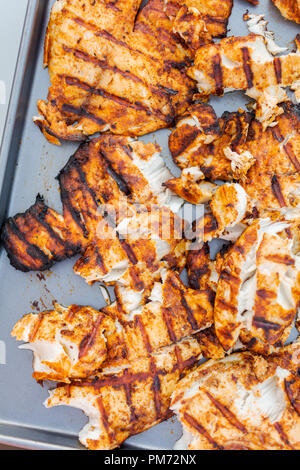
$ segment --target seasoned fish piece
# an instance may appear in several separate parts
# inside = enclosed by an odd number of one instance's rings
[[[172,0],[166,0],[164,4],[164,9],[167,15],[170,19],[172,23],[174,32],[179,34],[181,38],[187,45],[193,49],[197,49],[201,45],[211,42],[213,37],[221,37],[226,36],[228,19],[232,10],[233,0],[227,0],[220,3],[218,0],[190,0],[184,3],[180,1]]]
[[[224,152],[227,147],[235,151],[238,144],[242,145],[245,141],[247,137],[249,125],[252,119],[251,115],[242,111],[231,113],[226,112],[219,120],[212,107],[205,104],[195,104],[189,108],[187,113],[178,123],[176,127],[169,137],[169,146],[174,162],[182,169],[199,168],[206,178],[212,180],[221,180],[230,181],[237,177],[230,161],[226,156]]]
[[[196,334],[197,339],[199,342],[202,354],[204,358],[209,359],[222,359],[225,355],[225,351],[222,346],[216,334],[214,325],[209,328],[205,329],[202,331]]]
[[[201,181],[205,178],[203,172],[196,167],[190,167],[192,168],[187,168],[182,171],[181,177],[172,179],[167,181],[164,185],[167,187],[183,199],[192,204],[202,204],[208,202],[218,187],[217,185],[207,181]]]
[[[117,301],[105,308],[100,312],[88,307],[73,306],[66,308],[56,305],[55,310],[38,314],[25,315],[15,326],[12,333],[19,341],[29,343],[20,347],[27,349],[34,351],[33,376],[36,380],[53,380],[68,383],[72,380],[86,378],[94,375],[101,369],[111,367],[119,367],[140,357],[148,356],[159,349],[176,343],[211,326],[213,321],[213,303],[214,297],[209,290],[195,290],[185,287],[178,275],[170,271],[164,273],[162,282],[156,282],[147,300],[133,292],[117,290]],[[134,306],[132,302],[133,298],[140,300]]]
[[[272,0],[274,4],[280,11],[283,16],[289,20],[293,21],[297,23],[300,23],[300,1],[298,0]]]
[[[217,0],[210,0],[208,4],[200,0],[190,0],[186,5],[181,2],[165,2],[161,0],[151,0],[138,11],[141,0],[118,0],[113,4],[97,0],[88,4],[74,0],[57,0],[53,7],[45,39],[44,66],[49,68],[51,84],[47,100],[38,102],[39,117],[33,119],[50,142],[59,144],[60,139],[85,140],[88,135],[109,131],[115,134],[138,136],[172,125],[175,117],[185,111],[195,92],[195,84],[186,74],[186,69],[190,64],[195,51],[188,46],[197,47],[204,42],[211,41],[213,37],[225,35],[232,6],[232,0],[223,1],[221,6]]]
[[[114,332],[114,323],[112,319],[100,312],[89,307],[82,307],[74,305],[67,308],[56,305],[55,310],[36,314],[30,314],[23,317],[14,327],[12,334],[17,340],[27,342],[19,348],[33,351],[34,355],[33,366],[34,370],[33,377],[37,380],[48,380],[68,382],[72,379],[77,379],[89,377],[100,368],[107,358],[106,336]]]
[[[257,219],[241,236],[225,256],[217,288],[214,311],[214,317],[217,336],[225,350],[228,351],[236,345],[238,339],[249,347],[265,352],[270,348],[282,345],[289,336],[299,303],[299,283],[300,259],[298,255],[293,253],[293,240],[287,237],[281,236],[282,231],[289,235],[289,223],[284,221],[278,222],[273,222],[269,219]]]
[[[89,418],[89,422],[82,430],[79,435],[80,442],[91,450],[112,449],[121,445],[124,440],[131,436],[141,432],[168,418],[171,414],[169,408],[171,395],[174,391],[180,379],[196,365],[201,355],[199,344],[195,338],[188,338],[176,344],[162,349],[151,355],[127,364],[118,370],[104,370],[92,381],[75,382],[64,387],[59,387],[55,390],[50,392],[50,396],[46,403],[47,408],[55,406],[64,405],[82,409]]]
[[[91,272],[83,275],[91,282],[100,279],[108,282],[118,280],[118,276],[113,276],[110,272],[110,278],[102,279],[113,269],[125,272],[129,265],[134,267],[138,260],[144,263],[142,267],[146,275],[159,269],[159,261],[163,260],[167,268],[169,262],[174,269],[177,263],[182,264],[181,256],[185,250],[181,228],[181,219],[172,214],[180,208],[182,201],[162,184],[172,176],[159,153],[159,147],[152,144],[143,144],[128,138],[113,136],[104,136],[81,146],[58,176],[63,207],[63,217],[45,205],[42,199],[38,197],[36,204],[24,213],[8,219],[3,228],[2,239],[12,264],[18,269],[24,271],[48,269],[56,262],[73,256],[78,253],[84,254],[84,258],[79,262],[83,272],[85,263],[91,262],[96,273],[91,280]],[[138,236],[126,241],[127,233],[122,237],[116,228],[122,229],[119,223],[133,219],[137,216],[140,222]],[[152,227],[147,225],[153,212],[154,216]],[[139,234],[148,229],[149,234],[143,238]],[[148,213],[148,207],[154,209]],[[133,250],[129,242],[134,243]]]
[[[201,248],[188,250],[187,259],[187,268],[189,285],[194,289],[203,290],[209,289],[214,292],[216,291],[219,278],[224,258],[225,255],[230,248],[232,244],[224,245],[218,253],[214,260],[211,259],[208,244],[204,243]]]
[[[282,349],[279,353],[265,358],[249,352],[238,353],[217,361],[209,361],[199,367],[180,382],[173,393],[171,408],[177,415],[183,427],[183,435],[176,445],[175,449],[196,450],[300,450],[300,437],[299,398],[298,394],[300,382],[297,374],[299,363],[300,346],[299,342]]]
[[[186,241],[182,240],[183,232],[182,220],[166,208],[151,207],[149,211],[144,209],[127,218],[123,219],[110,236],[102,240],[101,236],[92,243],[74,266],[75,273],[81,275],[89,284],[98,281],[112,284],[117,283],[139,291],[151,287],[154,280],[160,278],[161,269],[168,267],[183,270],[185,262]]]
[[[300,59],[299,42],[300,38],[297,36],[295,41],[297,48],[296,52],[274,58],[268,49],[266,39],[259,35],[251,34],[244,37],[231,37],[223,39],[217,44],[213,44],[205,45],[199,48],[195,56],[194,65],[188,69],[188,75],[197,81],[199,94],[203,97],[209,96],[210,94],[221,95],[228,91],[239,90],[249,91],[251,96],[259,94],[265,89],[271,86],[279,85],[283,87],[291,87],[294,83],[300,79]]]
[[[194,290],[185,287],[177,274],[170,271],[164,273],[162,282],[156,282],[149,296],[148,302],[132,309],[128,305],[128,290],[124,288],[122,295],[118,290],[117,301],[111,305],[103,309],[104,313],[115,319],[118,326],[118,337],[111,335],[108,339],[108,361],[109,366],[116,365],[124,360],[132,361],[137,357],[148,355],[158,349],[170,345],[211,326],[213,321],[213,303],[214,297],[209,290]]]
[[[300,132],[299,105],[293,105],[289,102],[280,105],[281,112],[276,119],[276,126],[264,128],[263,124],[254,118],[250,113],[225,113],[219,120],[210,106],[195,105],[199,116],[203,109],[203,119],[209,124],[206,131],[202,125],[200,131],[196,121],[191,117],[196,113],[193,108],[177,126],[170,136],[169,143],[174,162],[184,170],[181,178],[171,180],[165,184],[182,197],[188,200],[198,200],[198,195],[203,196],[202,188],[212,186],[205,199],[214,197],[216,188],[212,185],[211,181],[218,179],[227,181],[238,180],[252,201],[259,215],[270,209],[277,210],[283,207],[296,208],[300,203],[300,165],[299,158]],[[213,134],[209,133],[210,125],[218,131]],[[194,174],[197,179],[196,183],[193,179]]]
[[[210,210],[194,223],[194,232],[198,242],[204,241],[205,242],[210,241],[215,238],[221,238],[230,241],[235,241],[246,228],[247,218],[252,216],[253,206],[247,194],[241,185],[236,183],[227,183],[218,187],[209,204]]]

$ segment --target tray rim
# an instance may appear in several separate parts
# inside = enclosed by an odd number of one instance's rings
[[[0,146],[0,228],[6,215],[10,199],[12,183],[18,158],[19,149],[22,137],[27,105],[30,99],[31,81],[36,64],[37,56],[35,45],[38,41],[48,7],[48,1],[42,0],[27,0],[27,5],[14,74],[2,139]],[[76,436],[48,431],[44,429],[40,429],[0,421],[0,444],[34,450],[78,450],[78,440]],[[0,245],[0,250],[4,249]]]

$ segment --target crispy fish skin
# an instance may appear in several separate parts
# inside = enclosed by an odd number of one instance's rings
[[[297,23],[300,23],[300,4],[299,0],[272,0],[274,4],[280,11],[283,16],[289,20],[293,21]]]
[[[47,407],[65,405],[80,408],[89,416],[90,420],[79,435],[80,442],[91,450],[113,449],[119,446],[130,436],[144,431],[166,419],[171,415],[169,408],[171,395],[182,377],[197,364],[201,354],[198,342],[193,338],[188,338],[183,341],[166,348],[162,348],[154,354],[137,360],[118,371],[104,371],[93,381],[74,382],[50,392],[50,396],[46,403]]]
[[[299,367],[299,342],[283,348],[279,353],[265,358],[249,352],[235,354],[218,361],[208,361],[183,379],[176,388],[172,398],[171,408],[178,416],[183,426],[184,435],[174,448],[192,450],[299,450],[300,446],[299,436],[300,428],[299,409],[298,402],[299,378],[297,374]]]
[[[299,295],[298,286],[299,280],[299,256],[292,253],[293,241],[280,235],[289,229],[289,222],[273,222],[269,219],[258,219],[248,227],[225,256],[217,288],[214,312],[215,328],[219,340],[226,351],[234,347],[238,339],[250,349],[265,353],[272,350],[272,348],[282,346],[288,337],[297,311]]]
[[[182,202],[162,184],[172,176],[167,169],[156,145],[132,141],[132,139],[116,136],[104,136],[82,145],[58,175],[63,209],[63,217],[47,207],[42,199],[38,197],[35,205],[25,212],[7,220],[2,231],[2,240],[12,263],[16,268],[24,271],[49,269],[54,263],[79,253],[84,255],[81,265],[92,254],[94,261],[93,267],[107,275],[107,269],[115,266],[104,265],[103,259],[107,257],[107,247],[111,244],[110,256],[115,252],[117,259],[125,260],[127,266],[137,265],[137,257],[144,262],[143,267],[145,273],[155,271],[154,267],[163,257],[166,266],[170,263],[175,269],[177,262],[183,269],[185,247],[182,235],[180,218],[174,216]],[[140,203],[146,213],[138,215],[146,225],[149,221],[148,206],[158,207],[153,226],[153,233],[158,242],[150,241],[149,233],[139,244],[138,237],[130,241],[135,245],[133,250],[126,241],[126,236],[122,238],[115,228],[122,220],[134,218]],[[162,241],[158,236],[162,232]]]
[[[89,307],[82,307],[75,305],[66,308],[56,305],[55,310],[36,314],[30,314],[23,317],[15,326],[11,334],[19,341],[24,341],[29,344],[21,346],[22,349],[28,349],[34,351],[33,376],[37,381],[44,380],[49,380],[69,383],[71,379],[77,379],[89,377],[99,369],[107,358],[108,354],[105,335],[111,334],[114,330],[114,323],[109,317],[100,312]]]

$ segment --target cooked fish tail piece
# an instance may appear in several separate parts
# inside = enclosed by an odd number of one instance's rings
[[[293,240],[290,235],[290,223],[286,221],[275,222],[268,219],[257,219],[252,225],[245,230],[241,236],[225,256],[217,287],[214,312],[214,317],[217,336],[226,351],[232,350],[238,340],[249,348],[268,353],[273,348],[284,344],[288,337],[297,312],[299,301],[299,282],[300,260],[299,256],[293,252]]]
[[[280,11],[283,16],[289,20],[293,21],[297,23],[300,23],[300,1],[298,0],[272,0],[274,4]]]
[[[180,379],[196,365],[201,355],[199,345],[195,338],[189,338],[178,343],[162,349],[151,355],[126,364],[122,368],[115,370],[104,370],[94,380],[75,382],[50,392],[50,396],[46,403],[47,408],[60,405],[70,406],[83,410],[90,420],[82,430],[79,435],[80,442],[90,449],[95,450],[113,449],[121,445],[124,440],[131,436],[141,432],[168,418],[171,414],[169,408],[171,395],[174,391]]]
[[[299,388],[300,382],[297,373],[299,366],[300,343],[298,342],[281,349],[279,353],[266,358],[249,352],[238,353],[217,361],[209,361],[199,367],[179,382],[172,396],[171,408],[177,415],[183,427],[183,437],[176,443],[175,449],[196,450],[300,450]]]
[[[199,93],[205,97],[211,94],[222,95],[226,92],[236,90],[243,90],[250,93],[254,98],[255,94],[259,95],[264,89],[273,86],[291,87],[300,77],[300,57],[299,46],[300,36],[297,36],[295,40],[297,48],[296,52],[291,53],[274,58],[269,49],[265,38],[259,35],[251,34],[244,37],[231,37],[223,39],[217,44],[205,45],[199,48],[195,56],[194,65],[188,69],[188,75],[197,81]]]
[[[17,340],[27,342],[19,348],[33,351],[34,355],[33,366],[34,370],[33,377],[37,380],[50,380],[64,382],[68,382],[72,379],[76,379],[89,377],[100,368],[107,358],[108,353],[106,343],[106,336],[114,332],[114,323],[112,319],[103,313],[88,307],[82,307],[74,305],[66,308],[56,304],[55,310],[36,314],[30,314],[23,317],[14,327],[12,334]]]
[[[162,184],[172,176],[167,169],[156,145],[146,144],[121,137],[105,136],[82,145],[59,174],[59,180],[63,210],[63,217],[45,205],[44,201],[39,197],[34,205],[27,211],[7,220],[3,228],[2,239],[11,261],[16,268],[24,271],[48,269],[56,262],[83,252],[101,236],[112,239],[112,243],[119,243],[113,226],[108,226],[106,212],[110,216],[117,225],[122,219],[137,212],[132,203],[159,206],[170,214],[170,220],[174,216],[172,211],[176,212],[183,202]]]

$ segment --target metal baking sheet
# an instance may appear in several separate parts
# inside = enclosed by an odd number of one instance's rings
[[[81,449],[76,436],[87,420],[81,411],[64,407],[48,410],[42,405],[48,395],[46,383],[43,388],[32,379],[32,352],[18,350],[17,343],[9,335],[14,324],[23,314],[51,308],[53,300],[65,305],[76,303],[101,308],[106,304],[97,285],[90,287],[72,271],[74,259],[57,264],[53,269],[44,273],[21,273],[11,267],[3,248],[0,254],[0,288],[1,296],[0,329],[0,443],[35,449]],[[1,149],[0,168],[0,212],[1,224],[5,216],[25,211],[34,201],[37,193],[43,194],[49,206],[61,211],[61,205],[55,177],[77,147],[76,143],[65,143],[59,148],[47,142],[31,119],[36,113],[36,100],[46,96],[49,83],[48,71],[42,69],[43,41],[46,27],[53,0],[19,0],[27,3],[27,12],[8,115]],[[283,19],[270,0],[260,0],[260,6],[254,7],[244,0],[235,0],[235,5],[229,24],[229,35],[246,35],[248,30],[241,17],[247,8],[251,12],[264,13],[269,22],[269,29],[275,31],[278,44],[292,48],[294,38],[299,31],[299,26]],[[125,448],[152,449],[171,449],[181,433],[180,425],[173,418],[146,432],[127,440]],[[213,98],[211,102],[219,115],[226,110],[235,110],[240,106],[244,107],[246,102],[242,94],[234,93],[221,98]],[[165,130],[146,136],[140,140],[149,141],[154,140],[161,145],[163,154],[174,173],[178,174],[178,170],[172,165],[167,144],[169,131]]]

